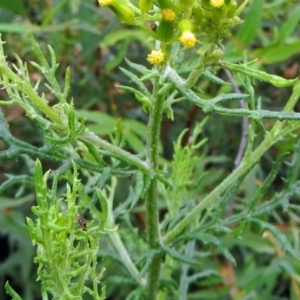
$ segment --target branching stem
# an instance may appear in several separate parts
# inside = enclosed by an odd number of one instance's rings
[[[216,201],[225,191],[228,187],[232,184],[241,176],[251,168],[262,156],[267,150],[279,140],[283,138],[290,130],[283,130],[283,124],[281,121],[277,121],[274,126],[272,130],[266,136],[265,140],[245,159],[242,162],[229,176],[206,197],[188,214],[171,230],[167,233],[163,239],[164,244],[168,244],[172,242],[188,225],[201,215],[201,212],[209,205]],[[291,111],[297,102],[300,92],[300,80],[295,86],[292,94],[290,98],[283,111],[287,112]],[[291,127],[294,126],[290,124]]]

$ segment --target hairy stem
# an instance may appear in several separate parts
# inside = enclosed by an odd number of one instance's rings
[[[155,83],[154,89],[152,103],[148,126],[147,149],[147,158],[149,162],[152,173],[158,168],[158,156],[159,140],[162,117],[164,98],[157,94],[158,86],[158,82]],[[157,179],[152,176],[146,199],[146,226],[148,247],[149,251],[155,251],[160,249],[159,237],[158,218]],[[161,254],[154,254],[152,262],[149,268],[147,282],[148,298],[152,300],[156,299],[158,289],[161,260]]]
[[[95,134],[93,132],[87,131],[79,137],[80,140],[88,142],[100,148],[108,151],[112,153],[117,157],[135,166],[141,170],[144,171],[148,172],[149,170],[149,164],[139,159],[137,156],[133,155],[126,151],[100,138]]]

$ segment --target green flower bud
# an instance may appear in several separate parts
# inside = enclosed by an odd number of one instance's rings
[[[199,5],[197,5],[192,8],[192,13],[194,17],[196,27],[197,26],[201,26],[199,27],[203,28],[207,26],[209,22],[209,18],[205,17],[203,12],[203,8]]]
[[[152,9],[153,3],[153,1],[151,0],[139,0],[139,1],[138,5],[140,9],[143,14],[147,13],[148,11]]]
[[[227,8],[224,2],[224,0],[202,0],[201,3],[201,7],[203,10],[202,14],[206,17],[212,19],[217,19],[221,17],[225,17],[227,13]]]
[[[235,16],[231,18],[229,18],[228,17],[227,22],[226,25],[227,23],[229,27],[233,27],[241,23],[242,23],[242,21],[239,17]]]
[[[236,15],[237,6],[237,2],[235,1],[230,1],[230,2],[227,6],[227,15],[228,17],[232,17]]]
[[[133,10],[129,7],[123,3],[117,0],[98,0],[99,4],[102,6],[108,6],[117,16],[121,21],[127,24],[134,24],[134,18],[135,14]]]
[[[188,19],[183,19],[178,23],[178,27],[181,33],[185,32],[186,31],[191,31],[193,30],[193,26],[192,22]]]
[[[171,9],[177,13],[178,13],[179,7],[172,2],[174,1],[168,0],[158,0],[159,7],[162,9],[169,9],[167,8]]]
[[[211,60],[216,61],[217,61],[222,58],[222,57],[224,53],[221,49],[215,49],[209,56]]]
[[[188,48],[192,48],[195,46],[196,42],[196,37],[192,31],[193,31],[193,23],[188,19],[182,19],[178,24],[179,31],[181,32],[180,38],[179,39],[182,44],[186,47]]]
[[[197,22],[203,18],[202,9],[200,5],[195,5],[192,9],[192,13],[194,17]]]
[[[162,19],[156,30],[156,38],[161,41],[163,42],[167,42],[171,41],[174,36],[175,23]]]

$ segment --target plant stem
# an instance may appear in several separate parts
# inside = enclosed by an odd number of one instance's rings
[[[199,65],[195,68],[193,69],[185,83],[185,88],[191,88],[197,81],[200,76],[205,70],[205,68],[203,64],[199,63]]]
[[[118,252],[123,263],[126,268],[131,275],[137,282],[141,287],[145,287],[145,282],[144,278],[141,278],[140,274],[133,262],[125,246],[122,241],[118,230],[113,230],[113,231],[109,233],[109,236],[117,252]],[[108,213],[106,222],[106,226],[110,228],[114,228],[116,227],[113,215],[113,201],[115,189],[116,189],[117,181],[115,177],[112,177],[112,183],[111,190],[108,203]]]
[[[115,248],[118,252],[123,263],[126,267],[128,271],[131,275],[141,287],[145,287],[145,282],[146,282],[143,277],[142,279],[139,272],[133,262],[119,235],[118,230],[115,230],[111,232],[110,231],[109,236]]]
[[[15,89],[24,94],[27,95],[28,99],[33,103],[36,108],[43,112],[46,116],[54,122],[59,125],[63,125],[62,120],[60,116],[48,105],[47,101],[38,96],[36,92],[29,83],[22,79],[5,65],[1,65],[0,68],[0,73],[2,74],[3,80],[5,80],[4,76],[16,85]],[[1,54],[1,50],[0,48],[0,52]]]
[[[167,233],[163,239],[164,244],[168,244],[172,242],[183,230],[201,214],[201,211],[214,202],[221,196],[223,192],[241,176],[251,168],[262,156],[271,146],[281,139],[286,135],[286,131],[282,129],[284,123],[277,121],[274,126],[270,133],[267,134],[265,140],[245,159],[241,162],[240,166],[233,171],[229,176],[206,197],[188,214],[170,231]],[[291,111],[297,102],[300,94],[300,80],[295,86],[292,94],[283,111],[284,112]]]
[[[234,94],[220,95],[208,100],[202,99],[192,91],[185,87],[185,82],[176,72],[176,71],[169,66],[167,66],[164,72],[164,76],[171,80],[176,86],[183,96],[192,103],[202,108],[205,113],[213,112],[228,116],[233,116],[237,117],[242,116],[248,116],[248,118],[258,119],[267,118],[281,120],[300,120],[300,113],[293,112],[288,109],[283,110],[283,112],[279,112],[263,110],[253,110],[238,108],[229,109],[216,105],[221,102],[233,100],[241,100],[244,96],[241,94]],[[295,87],[300,84],[295,84],[296,81],[294,81]],[[295,95],[299,97],[299,94],[295,93]]]
[[[148,163],[141,160],[136,156],[102,139],[92,132],[88,131],[80,135],[79,139],[90,143],[100,148],[108,151],[112,153],[116,156],[125,161],[135,166],[141,170],[147,172],[149,172],[149,165]]]
[[[147,140],[147,159],[149,162],[152,173],[158,168],[158,158],[159,140],[162,117],[164,100],[163,96],[157,94],[159,84],[156,80],[153,90],[152,106],[149,118]],[[157,192],[157,179],[153,176],[147,193],[146,202],[146,226],[148,249],[151,253],[151,251],[159,250],[160,246],[159,239],[158,205]],[[161,255],[157,253],[158,254],[154,254],[153,259],[148,271],[147,284],[148,299],[152,300],[156,299],[158,290],[160,270],[161,260]]]

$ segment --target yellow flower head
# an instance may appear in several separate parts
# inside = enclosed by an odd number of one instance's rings
[[[174,21],[176,17],[176,13],[171,9],[169,8],[165,8],[167,9],[163,9],[162,12],[162,18],[167,21]]]
[[[224,4],[224,0],[210,0],[211,7],[212,6],[218,8],[222,6]]]
[[[190,31],[186,31],[184,32],[183,32],[179,40],[180,40],[180,41],[184,46],[188,48],[192,48],[194,47],[196,42],[196,38],[194,34]]]
[[[101,7],[102,6],[108,6],[112,4],[113,4],[114,0],[98,0],[98,1]]]
[[[156,49],[158,50],[152,50],[150,54],[147,57],[147,59],[150,63],[154,65],[158,65],[162,63],[164,59],[165,55],[162,51],[161,49]]]

